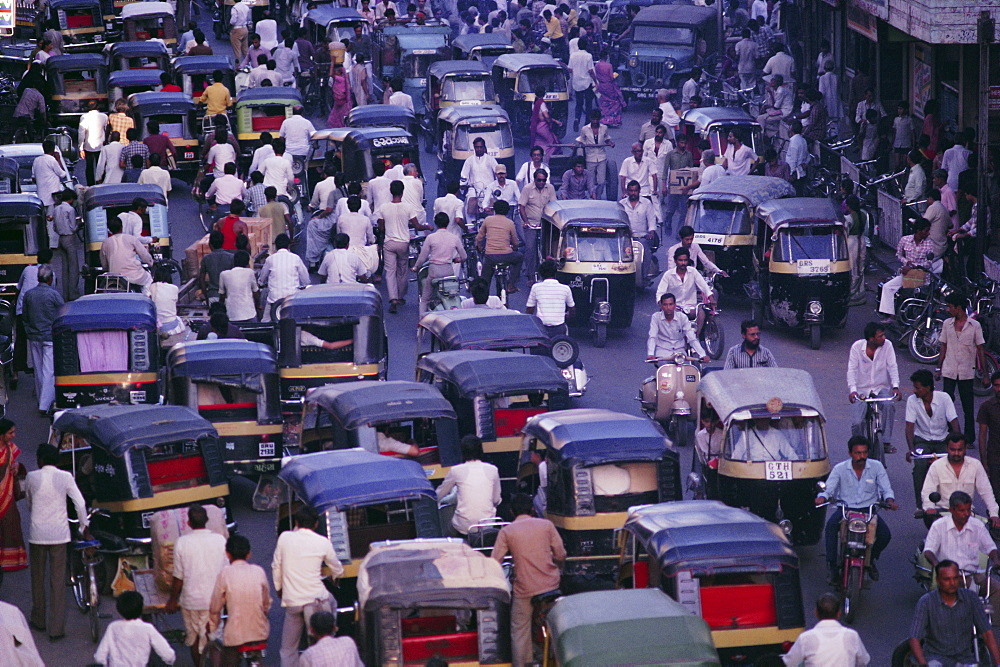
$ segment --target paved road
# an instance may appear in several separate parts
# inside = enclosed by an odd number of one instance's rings
[[[873,657],[872,665],[887,665],[894,646],[907,635],[913,608],[921,592],[912,579],[911,556],[925,533],[922,524],[912,518],[913,503],[910,470],[900,453],[889,457],[889,472],[902,511],[884,514],[893,532],[893,540],[881,561],[882,579],[865,595],[855,624]],[[875,297],[870,292],[868,306],[853,308],[846,328],[825,330],[821,351],[811,351],[800,333],[766,329],[763,343],[771,348],[780,364],[810,371],[823,396],[828,424],[827,434],[833,463],[846,458],[846,441],[850,434],[844,375],[848,348],[871,317]],[[573,332],[581,342],[582,357],[592,377],[590,390],[576,405],[606,408],[638,414],[637,394],[640,383],[650,370],[644,362],[647,316],[655,310],[651,291],[639,297],[635,320],[629,330],[611,332],[606,349],[594,349],[584,331]],[[415,325],[417,318],[415,284],[411,284],[409,303],[396,315],[386,316],[390,342],[389,379],[413,379]],[[239,479],[232,484],[235,511],[241,530],[253,544],[253,560],[268,569],[274,544],[274,516],[250,511],[251,484]],[[83,665],[90,661],[94,647],[85,636],[85,619],[71,607],[68,611],[68,638],[54,644],[36,636],[43,657],[49,665]],[[29,377],[8,404],[8,415],[16,421],[25,464],[33,469],[36,444],[45,440],[48,424],[36,417]],[[176,182],[169,206],[174,247],[179,252],[203,234],[195,215],[197,208],[186,189]],[[811,603],[826,587],[822,545],[799,548],[806,613],[812,624]],[[613,156],[621,162],[640,124],[648,118],[649,106],[638,106],[627,111],[624,127],[611,132],[617,144]],[[722,318],[727,344],[739,340],[739,321],[749,316],[749,305],[740,299],[722,299]],[[0,598],[18,605],[27,613],[30,607],[29,575],[27,571],[7,575]],[[899,349],[900,373],[905,390],[909,374],[918,367]],[[281,625],[280,608],[272,608],[272,646],[277,646]],[[897,411],[896,444],[903,450],[901,412]],[[425,171],[433,179],[433,158],[425,153]],[[524,291],[513,297],[513,308],[523,308]],[[691,451],[681,452],[685,468],[689,470]],[[106,599],[104,605],[110,620],[113,602]],[[180,648],[181,664],[190,663],[185,650]],[[267,662],[277,664],[276,651],[272,651]],[[429,182],[425,192],[435,193],[435,184]],[[172,627],[179,627],[179,617],[172,619]],[[522,146],[518,159],[527,159]],[[878,277],[871,276],[869,281],[873,287]]]

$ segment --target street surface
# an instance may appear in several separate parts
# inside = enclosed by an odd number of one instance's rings
[[[922,523],[913,518],[914,503],[910,467],[905,461],[901,403],[896,412],[895,443],[900,452],[887,457],[888,470],[901,511],[881,513],[892,529],[892,542],[878,563],[882,578],[863,594],[855,625],[872,657],[871,665],[888,665],[893,648],[907,637],[914,607],[922,591],[912,579],[911,557],[926,533]],[[868,306],[852,308],[846,328],[824,328],[821,350],[811,351],[801,332],[766,328],[761,342],[772,350],[779,364],[810,371],[823,399],[831,464],[847,459],[846,444],[850,431],[845,375],[849,345],[860,337],[864,324],[874,317],[875,293],[880,276],[868,275]],[[640,415],[637,398],[641,381],[650,374],[651,367],[644,363],[648,316],[656,310],[651,289],[637,297],[636,315],[630,329],[610,332],[606,348],[596,349],[584,329],[571,332],[581,345],[581,355],[592,380],[587,393],[574,407],[599,407]],[[262,565],[268,573],[275,540],[275,515],[250,510],[253,484],[239,478],[231,483],[233,505],[240,532],[250,539],[253,550],[250,561]],[[407,302],[397,315],[385,315],[389,342],[389,379],[413,380],[418,297],[415,282],[410,284]],[[91,662],[95,647],[86,635],[86,618],[77,612],[67,591],[67,638],[54,643],[35,632],[39,651],[49,666],[82,665]],[[46,440],[48,422],[37,417],[30,376],[23,376],[18,391],[12,392],[6,415],[16,422],[23,463],[34,470],[36,445]],[[175,180],[169,211],[174,257],[203,234],[189,187]],[[808,626],[815,623],[812,611],[815,598],[828,588],[821,544],[798,549],[803,569],[801,579]],[[610,152],[620,165],[643,122],[648,120],[652,102],[633,103],[625,114],[623,127],[610,130],[617,147]],[[748,302],[741,298],[722,298],[720,319],[727,347],[740,341],[739,322],[750,315]],[[5,575],[0,599],[17,604],[27,615],[31,602],[28,570]],[[276,600],[271,612],[271,638],[267,664],[276,664],[283,614]],[[903,349],[896,349],[904,398],[911,392],[908,376],[918,367]],[[426,152],[421,156],[429,209],[437,189],[434,181],[435,158]],[[113,599],[103,599],[104,627],[113,619]],[[512,307],[523,310],[527,288],[510,298]],[[176,644],[179,665],[191,664],[187,648]],[[684,472],[691,470],[691,447],[681,451]],[[666,266],[665,250],[676,240],[663,238],[660,254],[661,266]],[[211,41],[217,55],[231,52],[229,44]],[[168,619],[167,628],[181,628],[179,613]],[[518,146],[518,166],[527,159],[527,146]],[[209,19],[202,13],[202,28],[210,35]],[[20,507],[27,535],[27,511],[22,502]],[[325,126],[325,119],[313,119],[318,128]]]

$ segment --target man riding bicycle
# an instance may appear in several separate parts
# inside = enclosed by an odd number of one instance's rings
[[[847,377],[851,407],[852,436],[865,435],[865,422],[868,406],[864,399],[894,397],[898,402],[901,398],[898,368],[894,349],[892,345],[885,345],[885,325],[875,322],[869,322],[864,329],[863,338],[853,343],[849,353]],[[891,444],[894,415],[894,407],[891,402],[884,402],[883,407],[884,413],[882,442],[872,442],[873,447],[884,447],[884,453],[892,453],[896,450]]]

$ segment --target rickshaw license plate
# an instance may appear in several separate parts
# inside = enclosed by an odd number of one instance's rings
[[[696,233],[695,236],[695,242],[699,244],[720,246],[724,245],[725,235],[720,234]]]
[[[153,512],[145,512],[141,514],[141,525],[144,530],[148,530],[150,528],[153,514]]]
[[[792,472],[792,466],[791,462],[785,461],[769,461],[765,463],[765,478],[769,481],[789,481],[793,479]]]
[[[797,273],[800,275],[817,275],[828,274],[830,271],[830,260],[825,260],[810,259],[806,260],[797,260]]]
[[[273,457],[275,454],[275,443],[271,442],[263,442],[259,444],[259,457]]]
[[[184,159],[186,160],[190,160],[195,158],[195,156],[194,152],[184,152]]]
[[[558,100],[559,96],[559,93],[546,93],[544,97],[545,100]]]
[[[132,404],[145,402],[148,393],[144,390],[138,390],[136,391],[130,391],[130,401]]]

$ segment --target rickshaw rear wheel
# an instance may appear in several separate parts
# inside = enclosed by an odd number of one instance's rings
[[[764,313],[763,302],[758,299],[751,300],[751,319],[755,320],[758,325],[760,330],[764,329],[765,322]]]
[[[606,179],[605,184],[607,201],[618,201],[618,166],[615,160],[608,158],[606,161]]]
[[[811,324],[808,329],[810,344],[810,348],[814,350],[820,349],[821,343],[821,326],[818,324]]]

